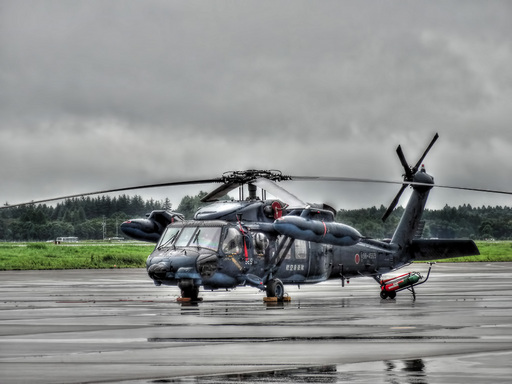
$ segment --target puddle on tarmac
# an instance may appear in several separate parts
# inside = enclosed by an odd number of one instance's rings
[[[276,370],[268,372],[260,372],[237,374],[207,376],[191,378],[184,378],[176,380],[159,380],[151,381],[151,383],[188,383],[209,384],[232,383],[337,383],[337,376],[336,365],[329,365],[325,366],[307,367],[294,369]]]
[[[427,383],[424,363],[420,358],[415,360],[374,362],[351,364],[340,366],[332,365],[291,369],[239,374],[220,375],[164,380],[155,380],[150,383],[186,383],[209,384],[234,383],[321,383],[363,383],[374,382],[397,383]]]
[[[188,383],[209,384],[232,383],[348,383],[431,384],[449,383],[454,384],[473,384],[487,382],[491,377],[493,384],[502,383],[510,383],[510,376],[512,371],[509,367],[511,352],[496,352],[496,353],[456,356],[443,356],[418,359],[376,361],[336,365],[331,365],[242,374],[217,375],[207,376],[148,381],[147,383]]]
[[[400,384],[404,383],[419,384],[438,384],[442,383],[461,384],[473,384],[486,382],[499,383],[510,383],[510,377],[512,373],[510,366],[511,351],[504,351],[496,352],[462,355],[431,357],[421,359],[393,360],[337,365],[337,374],[335,383],[381,383]]]
[[[125,384],[146,383],[144,384],[173,383],[217,384],[224,383],[326,383],[366,383],[411,384],[473,384],[487,382],[492,379],[493,384],[510,383],[510,376],[512,372],[509,363],[512,356],[511,351],[478,354],[431,357],[418,359],[374,361],[344,364],[306,367],[248,373],[215,375],[147,380],[126,381]]]

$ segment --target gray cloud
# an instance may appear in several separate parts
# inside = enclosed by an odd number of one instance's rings
[[[401,142],[409,162],[415,162],[436,130],[442,137],[427,159],[428,168],[439,183],[512,190],[510,174],[512,80],[511,5],[505,1],[482,2],[460,1],[419,3],[379,2],[210,2],[127,1],[35,2],[1,1],[0,8],[0,146],[1,176],[0,199],[11,202],[163,180],[215,176],[226,170],[258,167],[282,169],[285,173],[358,176],[398,179],[402,170],[393,150]],[[301,186],[301,192],[347,207],[386,204],[394,197],[395,189],[379,186],[336,186]],[[431,206],[465,203],[480,204],[509,204],[509,198],[435,191]]]

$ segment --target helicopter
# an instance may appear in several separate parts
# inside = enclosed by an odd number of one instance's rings
[[[389,183],[383,180],[325,177],[288,176],[277,170],[251,170],[225,172],[221,178],[173,183],[167,185],[173,185],[216,182],[222,184],[201,199],[208,204],[197,211],[193,220],[186,220],[181,213],[170,211],[153,211],[146,218],[129,220],[121,224],[121,230],[128,236],[139,240],[155,242],[156,246],[146,262],[147,273],[156,286],[176,286],[181,290],[181,301],[198,301],[201,286],[204,290],[233,289],[240,286],[254,287],[266,293],[265,300],[286,301],[285,285],[315,284],[331,279],[340,279],[343,286],[353,278],[366,276],[375,279],[380,286],[381,299],[394,299],[399,291],[408,289],[416,299],[414,287],[426,282],[430,274],[431,262],[426,278],[416,271],[385,280],[382,275],[399,269],[416,261],[425,261],[480,254],[473,240],[435,239],[423,239],[416,236],[422,225],[421,217],[430,191],[435,185],[433,177],[427,173],[422,161],[440,135],[436,134],[414,167],[409,165],[400,146],[396,150],[404,171],[400,189],[382,218],[386,220],[399,202],[400,197],[406,188],[412,188],[412,193],[391,239],[379,240],[363,236],[357,229],[335,221],[335,209],[325,204],[308,204],[280,186],[278,182],[288,180],[306,180],[349,181]],[[239,187],[239,199],[223,200],[219,198]],[[267,192],[278,198],[268,200]],[[440,186],[446,188],[473,189],[447,186]],[[247,197],[243,187],[247,186]]]
[[[260,170],[230,171],[217,178],[190,180],[127,187],[66,196],[0,207],[0,209],[98,194],[159,187],[216,183],[220,185],[201,199],[206,204],[195,213],[193,220],[186,220],[183,214],[169,210],[154,210],[144,218],[128,220],[119,226],[123,233],[134,239],[155,243],[155,247],[146,260],[146,271],[156,286],[177,286],[181,293],[178,302],[200,302],[199,291],[201,287],[205,290],[233,289],[240,286],[254,287],[266,293],[265,301],[289,301],[284,285],[316,284],[331,279],[340,279],[342,285],[357,277],[371,277],[380,285],[380,298],[393,300],[398,292],[408,289],[416,299],[414,287],[426,282],[431,274],[432,262],[425,278],[417,271],[385,279],[385,274],[395,271],[416,261],[427,261],[480,254],[473,240],[459,239],[421,239],[423,212],[431,189],[435,187],[512,195],[512,192],[434,184],[433,177],[426,172],[423,160],[439,137],[437,132],[415,165],[409,166],[400,145],[395,150],[404,169],[403,181],[394,181],[346,177],[290,176],[276,170]],[[397,184],[401,187],[381,219],[385,220],[392,213],[406,188],[412,188],[412,193],[391,239],[375,239],[364,236],[356,229],[335,220],[335,209],[325,204],[306,203],[277,183],[291,181],[330,181]],[[239,199],[222,200],[226,194],[238,188]]]

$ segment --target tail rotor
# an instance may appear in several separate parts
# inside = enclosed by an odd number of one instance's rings
[[[386,221],[386,220],[395,208],[398,203],[401,196],[405,189],[414,181],[414,177],[418,171],[424,159],[432,147],[439,137],[440,136],[436,133],[428,146],[421,157],[413,167],[410,166],[407,161],[400,145],[398,146],[396,151],[405,172],[403,175],[403,179],[404,183],[401,187],[399,191],[389,206],[382,218],[382,221]]]

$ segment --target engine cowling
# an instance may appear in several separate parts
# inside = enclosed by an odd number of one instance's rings
[[[120,227],[122,232],[126,235],[134,239],[144,241],[157,243],[166,227],[173,222],[183,220],[183,215],[176,212],[161,210],[154,210],[144,219],[134,219],[123,222]]]
[[[333,222],[327,222],[296,216],[287,216],[279,219],[274,222],[273,226],[276,231],[283,235],[302,240],[311,241],[319,243],[324,243],[334,245],[346,246],[356,244],[361,240],[362,236],[356,229],[344,224]]]

